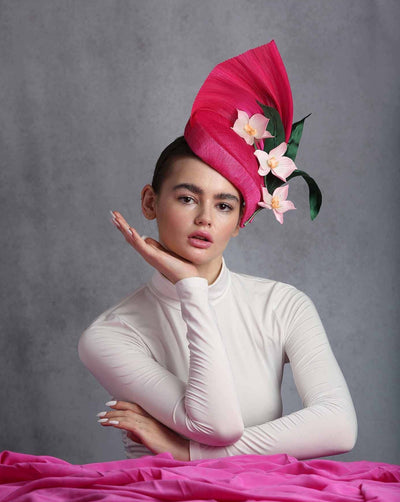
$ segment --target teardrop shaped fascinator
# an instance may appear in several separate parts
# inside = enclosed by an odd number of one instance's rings
[[[303,171],[298,170],[294,162],[301,137],[306,116],[292,125],[293,107],[291,90],[286,71],[275,41],[253,49],[217,65],[211,72],[200,89],[195,99],[189,120],[185,128],[184,136],[191,149],[196,155],[230,181],[242,194],[244,201],[244,210],[240,224],[240,228],[253,221],[254,215],[264,208],[272,209],[278,222],[283,223],[283,213],[296,207],[288,199],[288,181],[298,176],[302,176],[309,186],[310,213],[312,221],[317,216],[322,202],[321,192],[313,179]]]

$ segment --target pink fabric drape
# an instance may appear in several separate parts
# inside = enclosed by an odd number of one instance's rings
[[[245,455],[187,462],[176,461],[167,453],[135,459],[78,465],[74,465],[54,457],[32,455],[6,451],[0,453],[0,501],[24,502],[29,501],[92,501],[97,500],[118,502],[127,500],[148,501],[195,501],[204,500],[227,501],[293,501],[300,502],[329,501],[360,501],[389,502],[400,501],[400,466],[366,461],[344,462],[325,460],[301,461],[283,454],[270,456]]]

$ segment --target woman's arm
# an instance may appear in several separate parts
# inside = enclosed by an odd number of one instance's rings
[[[176,460],[189,461],[190,459],[189,440],[181,436],[174,431],[158,421],[137,404],[121,401],[113,401],[107,404],[112,410],[99,414],[102,426],[123,429],[128,432],[127,437],[133,441],[142,444],[155,454],[166,452],[170,452]]]
[[[294,288],[290,288],[277,305],[275,311],[284,341],[284,348],[290,362],[296,386],[303,403],[304,408],[288,415],[263,424],[245,428],[243,435],[236,443],[226,447],[214,447],[191,441],[190,446],[190,460],[245,454],[268,454],[285,453],[303,459],[341,453],[351,450],[355,444],[357,433],[357,422],[354,407],[343,375],[332,351],[325,332],[315,307],[308,297]]]
[[[136,403],[157,420],[186,437],[210,445],[230,445],[239,438],[243,431],[243,422],[229,362],[222,341],[215,315],[208,301],[208,281],[202,277],[184,277],[191,273],[188,265],[158,248],[149,245],[134,232],[135,236],[132,245],[155,267],[176,279],[176,290],[181,301],[182,317],[187,327],[187,338],[190,354],[188,383],[182,381],[158,363],[142,340],[139,333],[115,314],[111,313],[105,317],[101,316],[83,333],[78,346],[80,358],[104,388],[118,400]],[[126,240],[131,239],[125,230]],[[142,315],[152,315],[146,312]]]
[[[177,432],[191,439],[214,445],[222,445],[231,444],[239,438],[243,431],[243,423],[229,363],[213,313],[208,303],[208,285],[206,280],[201,278],[188,278],[176,283],[178,293],[182,301],[182,315],[187,327],[187,337],[190,353],[189,374],[187,383],[182,381],[154,360],[151,353],[137,332],[116,315],[111,313],[105,318],[99,317],[82,335],[78,344],[79,355],[82,361],[105,389],[118,400],[127,401],[138,404],[155,418]]]

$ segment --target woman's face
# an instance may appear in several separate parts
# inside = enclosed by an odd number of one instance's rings
[[[182,157],[174,161],[169,174],[163,182],[161,190],[156,199],[155,208],[160,242],[169,250],[198,266],[199,272],[213,272],[218,273],[222,262],[222,254],[231,237],[237,236],[239,232],[240,195],[237,189],[224,177],[199,159],[188,157]],[[204,236],[194,237],[202,231]]]

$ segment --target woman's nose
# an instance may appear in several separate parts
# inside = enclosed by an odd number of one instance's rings
[[[196,215],[195,222],[198,225],[211,225],[211,213],[209,208],[199,206],[198,214]]]

